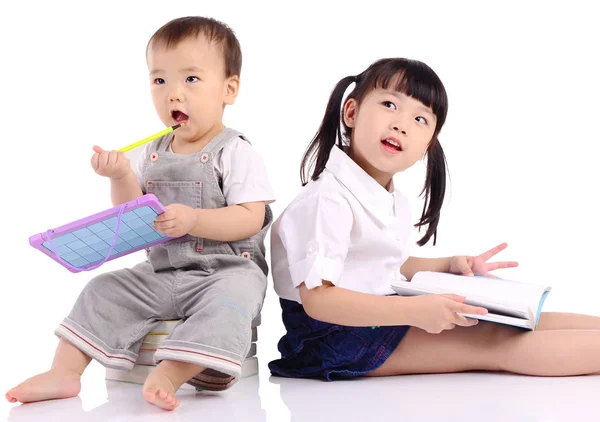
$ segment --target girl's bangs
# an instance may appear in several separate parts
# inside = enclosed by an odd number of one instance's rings
[[[445,119],[448,106],[448,102],[445,89],[441,81],[438,77],[429,67],[418,61],[410,60],[394,60],[386,63],[374,69],[372,88],[389,89],[393,89],[418,100],[432,109],[438,120],[438,127]]]

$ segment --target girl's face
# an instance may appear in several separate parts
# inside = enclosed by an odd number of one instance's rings
[[[346,125],[352,129],[350,145],[350,157],[370,175],[382,185],[387,188],[394,174],[406,170],[423,157],[432,138],[436,127],[436,118],[432,110],[419,101],[393,89],[381,89],[377,88],[368,93],[359,107],[355,99],[351,99],[346,102],[343,115]]]

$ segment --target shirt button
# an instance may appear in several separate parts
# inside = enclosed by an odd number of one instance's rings
[[[154,162],[158,160],[158,154],[156,153],[152,153],[150,157],[151,161]]]
[[[206,153],[203,153],[200,158],[200,160],[202,163],[206,163],[208,161],[209,157],[210,156]]]
[[[245,251],[240,255],[244,258],[248,259],[250,256],[249,252]]]

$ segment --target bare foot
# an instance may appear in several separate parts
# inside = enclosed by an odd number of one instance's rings
[[[32,377],[7,392],[5,396],[8,401],[12,403],[19,402],[25,403],[45,400],[66,398],[73,397],[79,394],[81,387],[80,378],[80,374],[74,371],[68,370],[51,369],[50,371]]]
[[[143,387],[143,395],[146,401],[150,403],[166,410],[173,410],[178,407],[180,402],[176,399],[175,395],[176,389],[173,383],[164,370],[161,370],[161,368],[157,367],[148,375]]]

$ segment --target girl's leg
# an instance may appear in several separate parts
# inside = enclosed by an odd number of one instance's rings
[[[537,330],[576,329],[596,329],[600,330],[600,317],[579,314],[565,313],[543,312],[540,316],[540,320],[536,329]]]
[[[383,376],[409,374],[458,372],[473,370],[506,371],[520,374],[540,376],[561,376],[582,375],[600,372],[600,330],[559,330],[527,331],[509,326],[482,321],[475,327],[460,327],[437,334],[431,334],[414,327],[410,328],[405,337],[397,348],[382,366],[368,375],[373,376]]]
[[[83,372],[90,362],[91,358],[65,340],[61,338],[57,347],[53,363],[50,370],[32,377],[7,392],[5,396],[8,401],[12,403],[19,401],[25,403],[46,400],[72,397],[78,395],[81,387],[80,378]]]

